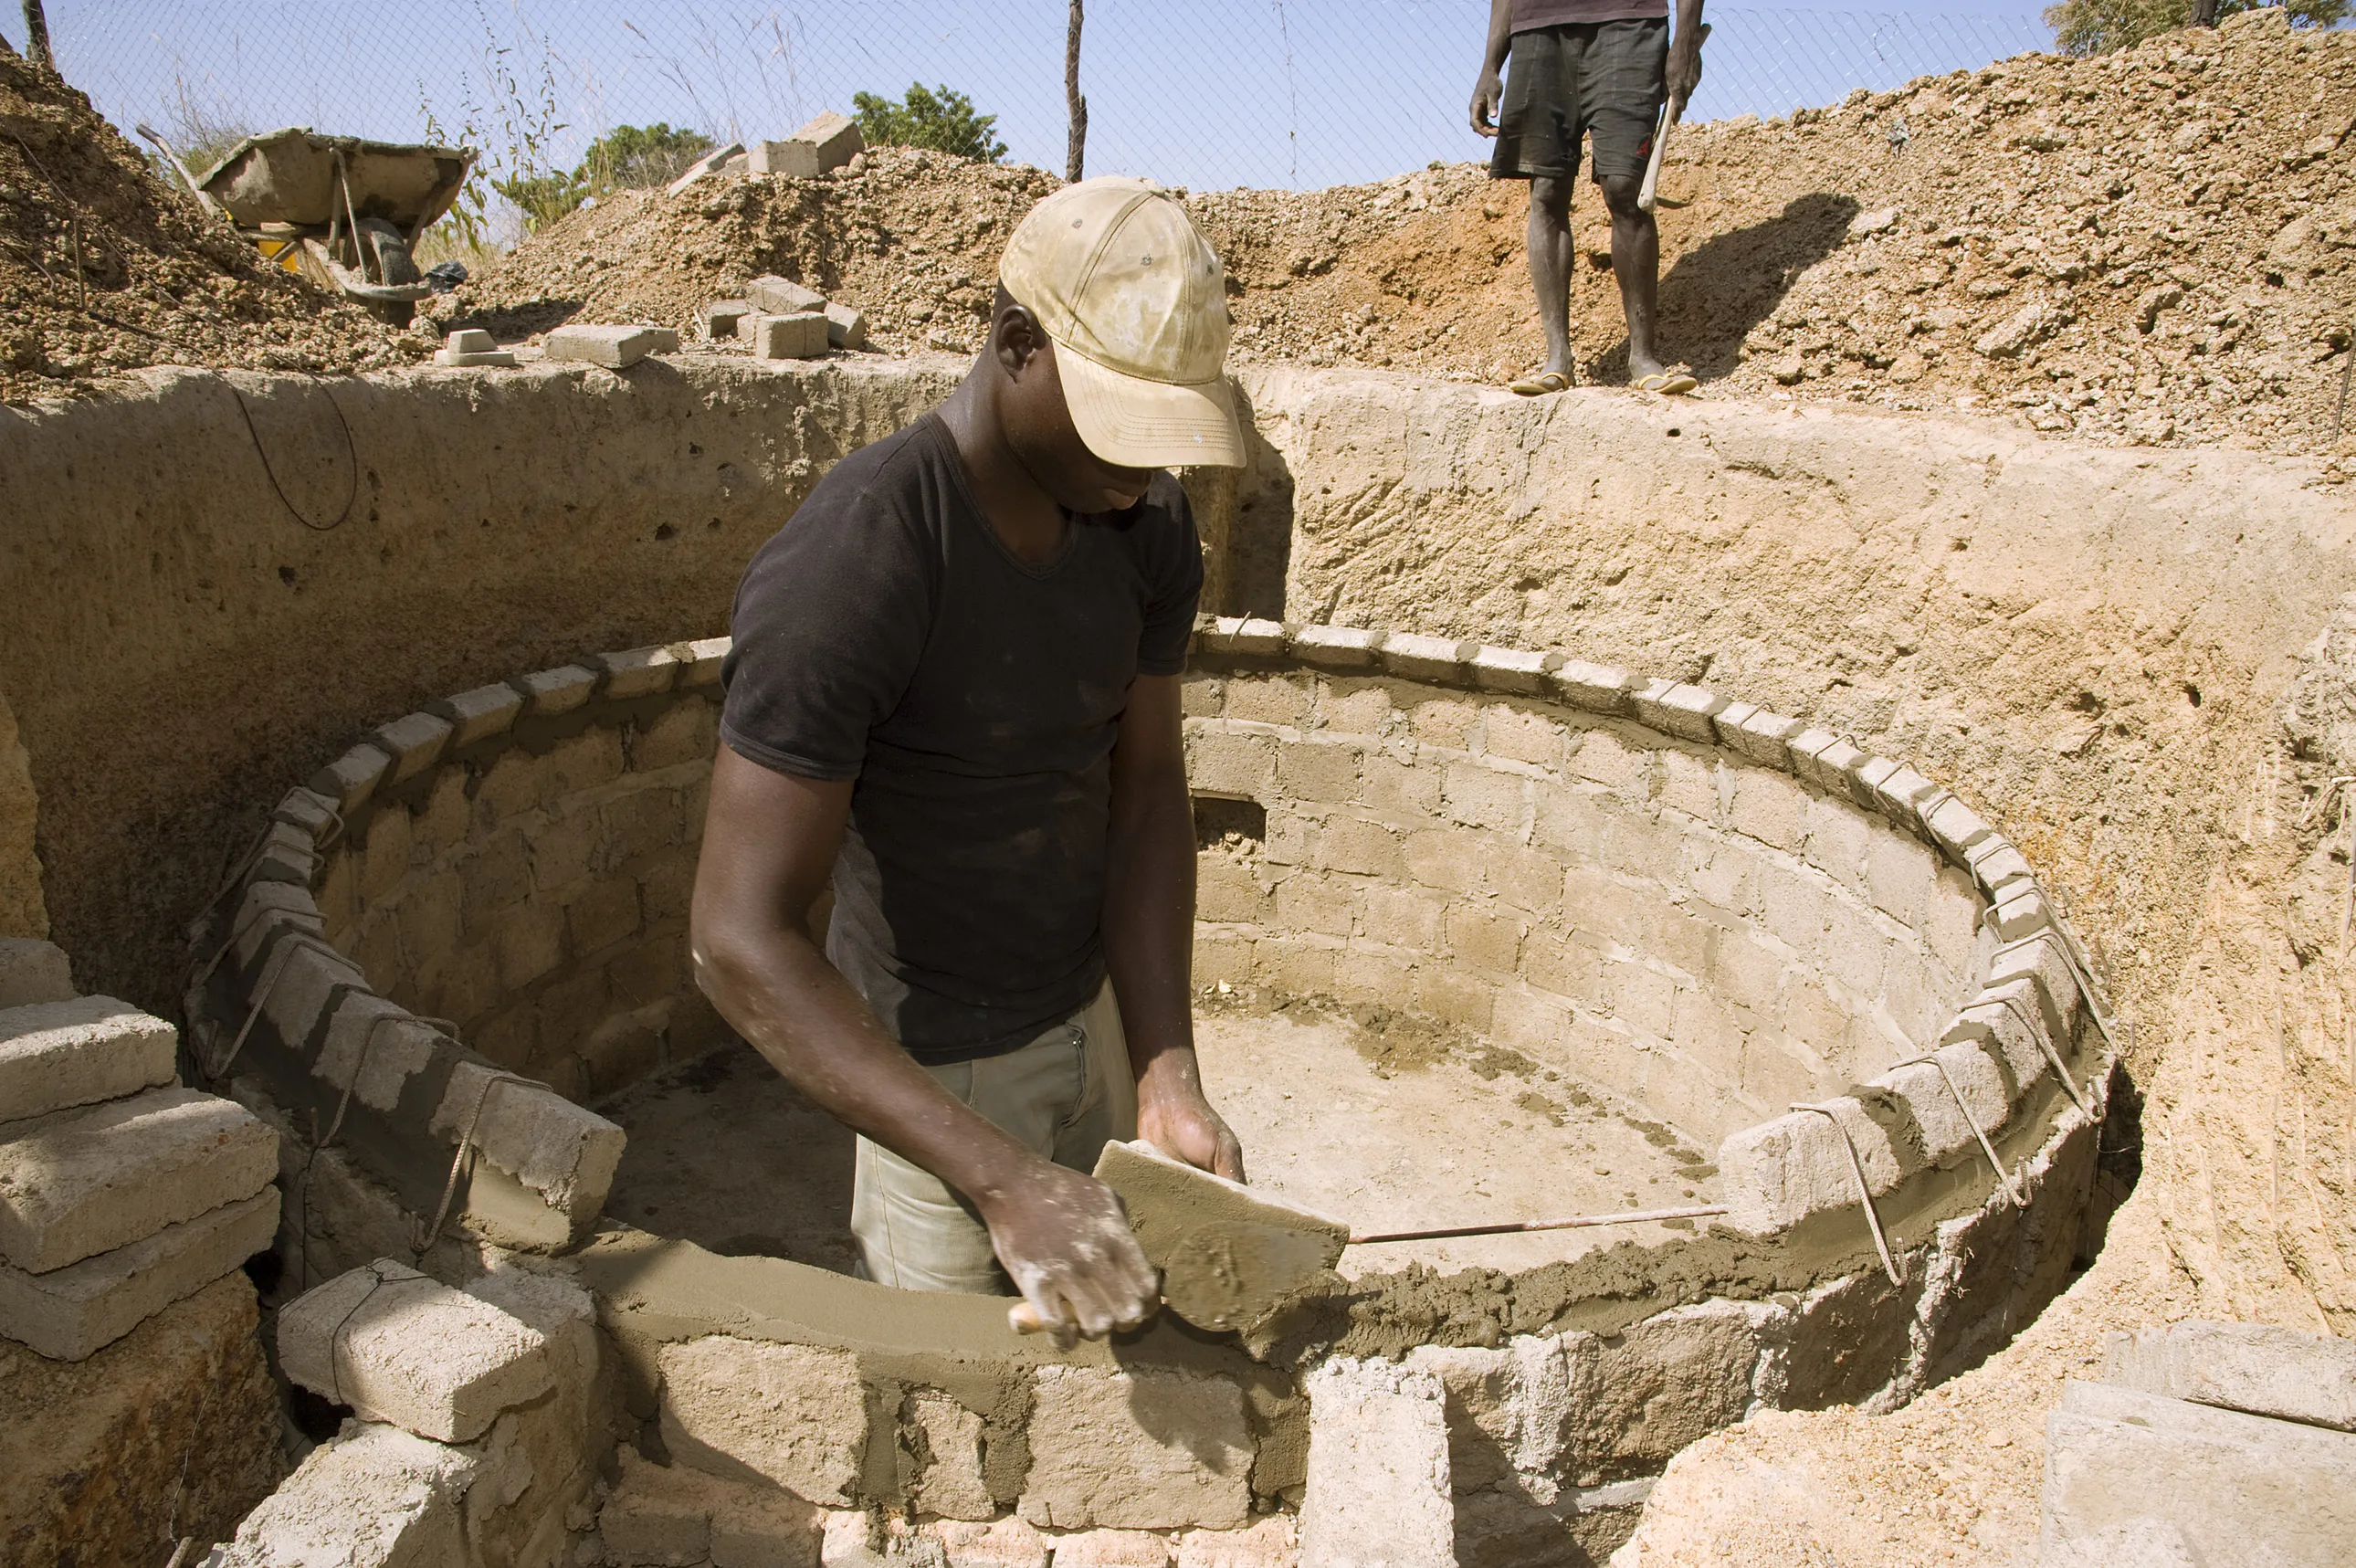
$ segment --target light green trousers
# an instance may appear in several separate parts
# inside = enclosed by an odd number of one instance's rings
[[[1136,1137],[1136,1088],[1117,1004],[1108,979],[1087,1006],[1014,1051],[992,1058],[926,1069],[949,1093],[1034,1152],[1072,1168],[1091,1171],[1105,1142]],[[1008,1295],[1017,1293],[995,1256],[986,1227],[969,1200],[923,1168],[862,1137],[857,1140],[851,1221],[862,1277],[902,1288]]]

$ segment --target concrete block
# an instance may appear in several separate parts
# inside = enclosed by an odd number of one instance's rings
[[[1909,832],[1926,831],[1921,810],[1945,793],[1940,786],[1911,768],[1901,766],[1874,786],[1876,809]]]
[[[524,698],[529,714],[534,717],[552,717],[573,711],[587,703],[596,692],[600,672],[574,664],[529,674],[513,682]]]
[[[482,1435],[500,1412],[537,1398],[551,1387],[556,1371],[546,1336],[506,1311],[390,1260],[381,1259],[316,1286],[284,1308],[278,1317],[277,1340],[281,1366],[289,1379],[336,1402],[349,1404],[365,1419],[384,1422],[439,1442],[464,1444]]]
[[[249,881],[276,881],[296,884],[307,891],[317,873],[316,842],[305,829],[273,819],[266,828],[252,865],[245,874]]]
[[[1505,649],[1483,646],[1475,649],[1469,661],[1476,686],[1483,691],[1528,695],[1548,694],[1547,676],[1551,667],[1564,661],[1565,656],[1558,653]]]
[[[666,194],[675,196],[699,180],[721,172],[741,172],[744,162],[744,144],[733,142],[707,153],[667,187]],[[736,166],[733,171],[726,167],[732,163]]]
[[[821,1535],[818,1562],[820,1568],[889,1568],[882,1521],[873,1511],[862,1509],[821,1509],[819,1517]]]
[[[713,1336],[659,1348],[661,1432],[674,1459],[717,1474],[771,1481],[814,1503],[841,1505],[856,1499],[869,1434],[868,1408],[854,1358],[846,1351]]]
[[[748,172],[758,175],[801,178],[815,177],[819,172],[816,145],[790,139],[780,141],[755,141],[747,144]],[[757,291],[758,281],[752,287]]]
[[[1205,654],[1269,658],[1281,656],[1288,643],[1287,630],[1280,623],[1253,618],[1237,617],[1207,617],[1197,626],[1196,650]]]
[[[1240,1388],[1231,1380],[1168,1371],[1109,1372],[1088,1368],[1047,1366],[1037,1372],[1029,1432],[1033,1458],[1019,1511],[1034,1524],[1056,1529],[1173,1529],[1193,1526],[1233,1528],[1245,1523],[1250,1509],[1249,1473],[1253,1454]]]
[[[2007,943],[2022,940],[2051,925],[2050,912],[2040,894],[2032,883],[2017,885],[1998,899],[1994,911],[1994,927],[1999,940]]]
[[[236,1103],[187,1089],[162,1088],[114,1101],[11,1124],[0,1147],[0,1258],[30,1273],[43,1273],[154,1235],[164,1228],[255,1195],[277,1176],[277,1138],[263,1123]]]
[[[1953,794],[1948,794],[1931,806],[1923,822],[1933,839],[1949,855],[1961,859],[1966,857],[1971,850],[1989,837],[1994,831],[1987,822]]]
[[[1176,1541],[1175,1568],[1293,1568],[1299,1560],[1298,1532],[1295,1521],[1290,1515],[1277,1514],[1267,1517],[1241,1530],[1193,1530],[1181,1535]]]
[[[851,350],[865,349],[869,343],[868,325],[863,313],[856,307],[839,302],[830,301],[824,307],[828,342],[830,347]]]
[[[1278,754],[1276,738],[1269,734],[1240,733],[1211,726],[1219,721],[1188,723],[1186,737],[1189,784],[1197,791],[1267,801],[1274,798]]]
[[[808,359],[824,356],[830,342],[828,317],[819,311],[794,314],[747,316],[740,326],[741,332],[750,339],[754,358],[764,360]]]
[[[1468,675],[1466,665],[1477,645],[1468,642],[1415,634],[1393,633],[1385,641],[1378,655],[1383,671],[1397,678],[1434,683],[1455,684],[1463,682]]]
[[[475,1128],[474,1144],[480,1156],[515,1178],[564,1219],[575,1240],[600,1211],[626,1143],[625,1133],[614,1123],[539,1083],[509,1081],[498,1088],[491,1081],[501,1069],[477,1058],[460,1058],[427,1129],[453,1146],[471,1122]]]
[[[1720,743],[1764,767],[1788,771],[1793,768],[1790,741],[1805,727],[1801,720],[1762,710],[1756,709],[1730,722],[1724,712],[1712,719]]]
[[[946,1519],[986,1521],[997,1514],[997,1503],[983,1475],[982,1424],[980,1417],[947,1395],[922,1393],[909,1399],[908,1421],[922,1439],[925,1461],[914,1485],[916,1511]]]
[[[1611,715],[1624,715],[1633,712],[1631,694],[1634,687],[1642,682],[1627,670],[1569,659],[1550,672],[1549,680],[1555,695],[1563,702],[1584,711]]]
[[[1959,1042],[1941,1047],[1936,1056],[1955,1086],[1952,1092],[1937,1069],[1927,1061],[1896,1069],[1875,1079],[1872,1085],[1890,1090],[1913,1122],[1922,1144],[1922,1157],[1930,1165],[1944,1167],[1956,1162],[1984,1158],[1973,1130],[1973,1122],[1993,1141],[1998,1139],[2009,1114],[2010,1097],[2004,1079],[1988,1055],[1976,1044]]]
[[[821,312],[826,303],[824,295],[798,283],[771,274],[754,280],[746,288],[747,298],[759,312],[777,316],[790,316]]]
[[[668,647],[657,646],[600,654],[591,661],[601,673],[600,695],[608,699],[626,700],[670,691],[678,673],[679,659]]]
[[[1141,1530],[1101,1529],[1049,1535],[1055,1568],[1168,1568],[1172,1551],[1171,1542],[1162,1536]]]
[[[675,650],[681,660],[677,684],[682,690],[712,686],[719,682],[722,665],[734,644],[729,637],[691,640]]]
[[[1714,745],[1717,736],[1710,718],[1727,705],[1726,697],[1689,684],[1656,680],[1644,683],[1629,694],[1634,717],[1647,726],[1682,738]]]
[[[732,299],[708,303],[703,308],[701,317],[705,336],[708,339],[736,338],[741,319],[752,312],[754,307],[748,300]]]
[[[2049,1418],[2040,1550],[2044,1563],[2093,1561],[2092,1546],[2115,1547],[2138,1536],[2181,1545],[2191,1563],[2265,1564],[2270,1568],[2341,1568],[2356,1538],[2356,1435],[2073,1380]]]
[[[2040,1015],[2050,1037],[2058,1042],[2072,1041],[2082,999],[2075,974],[2062,950],[2059,933],[2048,929],[2019,943],[1998,948],[1990,959],[1986,983],[1992,987],[2001,987],[2015,980],[2026,979],[2035,987]]]
[[[1570,1358],[1571,1462],[1581,1475],[1656,1470],[1685,1447],[1713,1431],[1741,1420],[1752,1400],[1753,1374],[1761,1355],[1761,1326],[1772,1309],[1754,1304],[1714,1300],[1658,1314],[1608,1339],[1581,1335],[1567,1348]]]
[[[2016,884],[2032,880],[2032,872],[2024,856],[2008,841],[1991,833],[1965,854],[1976,883],[1992,897],[1998,897]]]
[[[2115,1332],[2106,1337],[2104,1381],[2154,1395],[2346,1432],[2356,1432],[2356,1345],[2344,1338],[2324,1338],[2272,1325],[2194,1320],[2134,1332]]]
[[[311,789],[298,786],[283,798],[273,812],[275,821],[294,826],[309,833],[315,843],[324,845],[331,836],[341,836],[341,824],[331,800]]]
[[[175,1080],[177,1034],[172,1026],[112,997],[92,996],[14,1006],[0,1012],[0,1123],[121,1098]]]
[[[1984,992],[1953,1019],[1942,1035],[1941,1047],[1956,1043],[1972,1044],[1983,1049],[2002,1070],[2011,1084],[2011,1098],[2016,1103],[2037,1081],[2051,1072],[2051,1065],[2041,1044],[2034,989],[2025,981],[2016,980]]]
[[[630,325],[565,325],[550,331],[543,340],[543,351],[549,360],[588,362],[612,371],[626,368],[650,354],[676,352],[680,346],[677,330],[646,324]]]
[[[1453,1503],[1442,1385],[1439,1377],[1378,1359],[1334,1359],[1302,1380],[1311,1405],[1311,1433],[1306,1487],[1300,1521],[1301,1568],[1451,1568],[1456,1563]]]
[[[1815,1214],[1858,1204],[1857,1180],[1840,1133],[1826,1116],[1811,1112],[1788,1113],[1736,1132],[1720,1144],[1718,1158],[1721,1192],[1730,1210],[1725,1222],[1755,1235],[1787,1228]],[[1856,1144],[1870,1188],[1878,1195],[1894,1186],[1903,1173],[1886,1134],[1854,1099],[1827,1101]]]
[[[1051,1539],[1019,1516],[1011,1516],[987,1524],[948,1520],[926,1527],[925,1533],[941,1543],[948,1568],[1048,1568]]]
[[[1321,625],[1295,628],[1290,636],[1294,657],[1312,668],[1349,671],[1371,671],[1376,664],[1387,634],[1377,630]]]
[[[598,1532],[607,1553],[605,1561],[630,1568],[686,1568],[709,1563],[712,1568],[809,1568],[819,1561],[820,1539],[819,1509],[774,1487],[721,1480],[682,1465],[659,1466],[648,1462],[626,1444],[616,1453],[622,1475],[597,1518]]]
[[[835,112],[826,112],[817,115],[795,132],[792,139],[815,147],[818,172],[824,173],[845,166],[865,147],[863,134],[855,120]]]
[[[447,746],[454,750],[509,731],[523,710],[524,698],[514,687],[502,683],[478,688],[449,697],[434,704],[433,711],[451,725]]]
[[[448,333],[444,347],[435,354],[435,363],[446,366],[512,366],[517,362],[512,352],[501,349],[489,331],[477,328],[461,328]]]
[[[447,1568],[472,1560],[463,1524],[462,1503],[483,1462],[473,1454],[380,1424],[361,1424],[314,1450],[289,1478],[246,1518],[218,1561],[221,1568]]]
[[[39,1275],[0,1263],[0,1332],[54,1360],[79,1361],[124,1336],[145,1320],[240,1267],[247,1259],[272,1247],[280,1211],[278,1190],[273,1186],[252,1197],[169,1226],[150,1237]]]
[[[313,1059],[311,1071],[339,1092],[349,1088],[356,1103],[387,1114],[397,1109],[403,1086],[434,1061],[437,1052],[454,1048],[438,1029],[382,997],[364,990],[347,991],[330,1015],[319,1051]]]
[[[1840,737],[1828,737],[1814,753],[1804,753],[1797,739],[1793,746],[1794,764],[1802,778],[1827,793],[1856,804],[1865,804],[1866,787],[1855,777],[1854,768],[1870,759],[1858,747]]]
[[[0,1010],[10,1010],[37,1004],[65,1002],[75,996],[68,960],[62,949],[43,940],[26,938],[0,939]],[[8,1099],[5,1091],[0,1091],[0,1119],[6,1118]],[[5,1032],[5,1019],[0,1019],[0,1032]]]
[[[367,801],[391,765],[390,757],[371,744],[354,746],[318,770],[307,781],[307,788],[334,802],[337,811],[347,818]]]

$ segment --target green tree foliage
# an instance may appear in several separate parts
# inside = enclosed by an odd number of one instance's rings
[[[869,92],[853,93],[855,117],[867,144],[923,147],[988,163],[1002,159],[1009,148],[994,139],[995,115],[976,115],[970,97],[942,85],[931,91],[913,82],[900,102]]]
[[[2061,0],[2045,10],[2044,20],[2055,29],[2057,47],[2065,54],[2086,57],[2131,47],[2148,38],[2191,25],[2194,0]],[[2351,9],[2351,0],[2219,0],[2218,19],[2274,5],[2285,9],[2293,27],[2333,27],[2347,16]]]
[[[519,175],[494,181],[494,188],[524,213],[529,226],[535,230],[579,208],[584,200],[616,189],[665,186],[716,144],[701,133],[659,124],[644,127],[622,125],[590,144],[581,162],[570,171]]]

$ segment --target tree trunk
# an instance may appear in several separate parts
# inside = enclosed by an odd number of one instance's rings
[[[2193,26],[2213,27],[2217,25],[2220,7],[2219,0],[2193,0],[2190,19]]]
[[[50,45],[42,0],[23,0],[23,12],[27,37],[26,55],[31,64],[55,73],[56,67]]]
[[[1079,90],[1079,66],[1083,22],[1083,0],[1070,0],[1066,60],[1066,81],[1069,125],[1067,138],[1066,179],[1074,184],[1084,178],[1084,158],[1087,117],[1087,103]]]

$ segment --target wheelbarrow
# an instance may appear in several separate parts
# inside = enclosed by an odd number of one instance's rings
[[[423,230],[447,213],[476,160],[473,150],[388,143],[318,134],[306,127],[287,127],[242,139],[201,177],[190,171],[162,137],[142,124],[138,132],[161,149],[199,203],[222,215],[271,262],[347,295],[394,327],[408,325],[416,302],[435,291],[416,266],[412,252]]]

